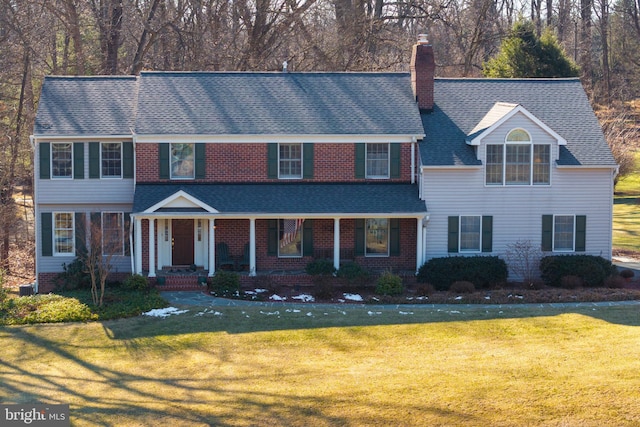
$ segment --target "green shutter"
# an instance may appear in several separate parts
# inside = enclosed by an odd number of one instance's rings
[[[314,173],[314,143],[303,143],[303,179],[313,179]]]
[[[85,255],[87,250],[86,243],[86,229],[85,214],[77,212],[75,215],[75,242],[76,256],[80,256]]]
[[[100,178],[100,142],[89,142],[89,179],[95,179]]]
[[[195,143],[195,179],[205,179],[206,173],[206,145],[203,143]]]
[[[397,218],[391,218],[390,221],[389,247],[389,251],[391,256],[400,256],[400,220]]]
[[[492,216],[482,216],[482,243],[481,241],[482,248],[482,252],[492,252],[492,237],[493,225]]]
[[[355,219],[355,236],[354,251],[356,256],[363,256],[365,253],[365,219]]]
[[[575,220],[576,220],[575,246],[575,252],[582,252],[586,251],[586,216],[582,215],[577,215]]]
[[[366,148],[364,143],[355,143],[355,179],[365,179],[365,163],[366,161],[365,156],[365,152]]]
[[[270,256],[278,256],[278,244],[279,240],[278,235],[278,221],[280,220],[274,219],[268,219],[267,222],[268,231],[267,234],[267,254]]]
[[[40,175],[40,179],[50,179],[51,171],[50,172],[51,161],[50,156],[51,156],[50,152],[51,148],[50,147],[50,143],[39,143],[39,159]]]
[[[278,179],[278,143],[267,143],[267,159],[268,163],[267,168],[267,177],[270,179]]]
[[[168,143],[159,143],[158,146],[159,153],[158,157],[159,161],[159,179],[170,179],[169,170],[169,148],[170,148]]]
[[[130,228],[131,220],[130,213],[125,212],[123,220],[124,224],[123,236],[124,240],[124,255],[126,256],[130,256],[131,254],[131,248],[129,236],[130,236]]]
[[[134,172],[134,163],[133,142],[129,141],[122,143],[122,165],[123,171],[122,169],[123,178],[133,178]]]
[[[53,256],[53,247],[52,245],[53,241],[52,218],[52,213],[41,213],[41,219],[40,223],[41,233],[41,246],[42,256]]]
[[[84,143],[73,143],[73,159],[74,175],[74,179],[84,179]]]
[[[459,222],[459,216],[448,216],[448,253],[457,253],[459,250],[458,244]]]
[[[401,147],[399,143],[390,143],[390,178],[400,178],[401,164]]]
[[[553,215],[542,215],[542,225],[541,248],[542,251],[552,251],[553,247],[552,248],[553,236]]]
[[[306,219],[303,223],[303,232],[302,236],[303,240],[303,256],[313,256],[314,251],[313,246],[313,225],[314,221],[311,219]]]

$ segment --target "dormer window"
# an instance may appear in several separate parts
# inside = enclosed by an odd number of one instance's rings
[[[518,128],[508,132],[504,144],[487,144],[486,149],[486,185],[490,186],[499,185],[550,185],[550,158],[551,150],[549,144],[534,144],[530,135],[526,130]]]

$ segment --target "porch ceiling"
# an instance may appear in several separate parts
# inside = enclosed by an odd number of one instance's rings
[[[188,184],[153,184],[137,183],[135,191],[133,213],[185,213],[179,208],[172,208],[162,202],[171,201],[176,193],[183,192],[202,203],[215,209],[217,216],[249,216],[306,214],[317,215],[368,215],[377,214],[411,216],[418,216],[427,214],[426,203],[419,198],[417,185],[400,183],[293,183],[237,184],[233,183],[213,184],[192,183]]]

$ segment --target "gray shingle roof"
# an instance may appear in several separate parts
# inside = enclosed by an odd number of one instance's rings
[[[413,97],[409,75],[405,73],[290,73],[188,72],[142,72],[140,78],[140,90],[136,128],[137,134],[253,135],[304,134],[339,134],[344,135],[381,134],[423,135],[423,130],[418,109]]]
[[[130,76],[106,77],[71,77],[47,76],[44,80],[33,134],[47,136],[68,135],[72,136],[87,135],[129,135],[134,124],[134,110],[137,86],[135,77]]]
[[[323,214],[389,214],[426,213],[425,203],[418,198],[418,185],[391,183],[334,184],[312,183],[238,184],[146,184],[138,183],[135,191],[133,212],[142,212],[181,190],[225,214],[291,214],[300,213]]]
[[[436,79],[434,96],[435,104],[433,113],[422,113],[422,119],[426,135],[425,140],[420,143],[422,163],[427,166],[447,166],[480,165],[473,148],[465,143],[465,138],[494,106],[498,102],[520,104],[548,126],[567,140],[567,146],[561,146],[558,165],[615,166],[615,162],[603,136],[601,129],[580,82],[578,79]]]

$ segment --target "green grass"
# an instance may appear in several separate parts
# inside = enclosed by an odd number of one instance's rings
[[[615,191],[613,213],[613,248],[637,252],[640,252],[640,208],[639,204],[640,198],[640,169],[634,173],[626,176],[619,180],[615,187]],[[636,156],[636,163],[640,157],[640,154]]]
[[[570,311],[524,307],[515,309],[490,307],[456,308],[436,308],[380,310],[375,307],[306,308],[298,312],[284,308],[243,308],[191,309],[188,313],[167,318],[140,317],[100,322],[1,327],[0,403],[70,403],[72,425],[271,426],[471,425],[514,426],[521,425],[620,426],[640,424],[640,376],[640,318],[637,306],[587,307]]]

